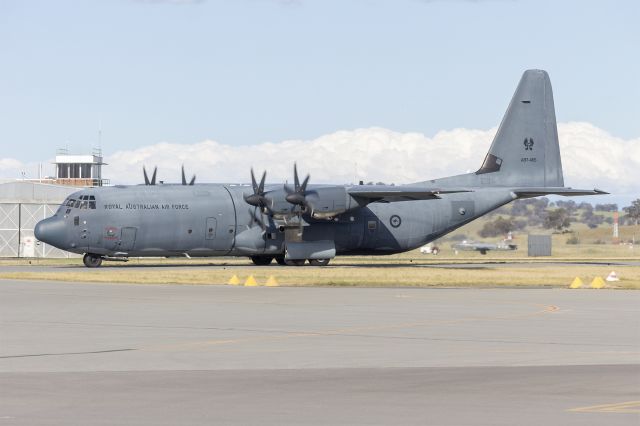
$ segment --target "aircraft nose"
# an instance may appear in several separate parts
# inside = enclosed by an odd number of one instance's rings
[[[34,234],[37,240],[56,246],[60,245],[63,240],[65,232],[63,221],[54,217],[45,219],[37,223],[34,229]]]

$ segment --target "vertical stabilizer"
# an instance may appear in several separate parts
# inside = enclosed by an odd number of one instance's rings
[[[527,70],[523,75],[501,123],[487,155],[481,167],[476,173],[482,186],[557,187],[564,186],[556,122],[552,89],[548,74],[542,70]]]

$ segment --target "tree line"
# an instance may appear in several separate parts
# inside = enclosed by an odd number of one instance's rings
[[[593,229],[605,223],[609,225],[613,224],[613,218],[609,215],[604,215],[600,213],[618,211],[618,204],[592,204],[585,202],[576,203],[572,200],[551,202],[547,197],[541,198],[521,199],[499,209],[488,216],[496,218],[485,223],[479,234],[483,238],[505,235],[510,232],[522,230],[526,227],[541,227],[558,231],[562,231],[569,228],[572,223],[583,223]],[[619,220],[619,225],[638,225],[640,221],[640,199],[636,199],[629,206],[623,207]]]

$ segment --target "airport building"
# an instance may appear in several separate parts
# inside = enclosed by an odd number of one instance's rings
[[[78,256],[37,241],[34,236],[34,229],[37,222],[45,218],[53,215],[67,196],[83,187],[108,185],[110,181],[102,178],[102,165],[104,165],[101,152],[97,149],[90,155],[73,155],[64,150],[58,150],[54,164],[56,172],[55,176],[34,179],[6,180],[0,183],[0,257],[57,258],[78,257]]]

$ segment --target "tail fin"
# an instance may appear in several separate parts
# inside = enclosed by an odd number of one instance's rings
[[[523,75],[501,123],[487,155],[480,169],[476,172],[481,186],[564,187],[552,89],[548,73],[542,70],[526,70]]]
[[[427,181],[418,183],[440,188],[461,188],[504,187],[509,188],[514,195],[521,198],[553,194],[566,196],[607,194],[599,189],[590,190],[566,188],[564,184],[553,98],[549,75],[544,70],[526,70],[523,75],[500,125],[496,135],[480,169],[474,173],[470,173]]]

